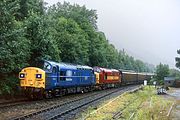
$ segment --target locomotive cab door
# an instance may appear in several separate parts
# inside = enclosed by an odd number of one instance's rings
[[[55,86],[59,85],[58,84],[59,78],[59,73],[60,75],[59,70],[59,66],[53,66],[52,71],[52,79]]]

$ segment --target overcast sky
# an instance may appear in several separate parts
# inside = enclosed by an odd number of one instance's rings
[[[111,43],[115,45],[117,49],[122,49],[124,48],[127,53],[133,56],[146,62],[151,63],[155,65],[159,64],[161,62],[165,64],[169,64],[173,69],[175,66],[175,56],[177,56],[177,49],[180,49],[180,0],[65,0],[67,1],[73,4],[76,3],[80,5],[85,5],[89,9],[93,9],[97,10],[98,18],[98,26],[99,30],[104,32],[107,38]],[[64,0],[44,0],[50,5],[58,2],[63,2]]]

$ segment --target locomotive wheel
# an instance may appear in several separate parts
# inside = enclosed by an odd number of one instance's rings
[[[81,90],[82,95],[84,92],[84,90]]]
[[[47,91],[45,93],[45,98],[49,98],[47,99],[53,98],[53,97],[52,93],[51,93]]]

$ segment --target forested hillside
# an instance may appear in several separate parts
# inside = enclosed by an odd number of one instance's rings
[[[0,3],[0,90],[1,94],[4,93],[11,93],[18,85],[18,72],[23,68],[29,66],[36,66],[38,60],[42,59],[46,59],[55,61],[59,62],[59,61],[92,66],[99,66],[111,68],[134,70],[139,72],[150,71],[154,69],[153,65],[147,64],[128,55],[122,50],[117,50],[113,45],[109,43],[104,33],[98,30],[97,21],[98,17],[96,11],[97,10],[90,10],[83,6],[76,5],[72,5],[68,3],[58,3],[48,8],[45,7],[45,3],[41,0],[1,0]]]

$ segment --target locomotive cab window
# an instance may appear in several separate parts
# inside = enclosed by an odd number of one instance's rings
[[[57,71],[56,67],[53,67],[52,70],[53,73],[56,73]]]
[[[60,79],[61,81],[65,81],[66,79],[66,71],[60,71]]]
[[[47,62],[44,62],[44,68],[43,68],[45,71],[49,71],[50,73],[51,69],[51,65]]]
[[[92,75],[93,74],[96,72],[94,70],[90,70]]]

